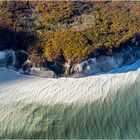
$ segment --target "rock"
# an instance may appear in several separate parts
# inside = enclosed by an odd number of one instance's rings
[[[77,31],[84,30],[88,28],[92,28],[95,24],[95,15],[93,14],[82,14],[82,15],[75,17],[74,22],[71,24],[69,25],[73,27],[72,28],[76,29]]]
[[[20,50],[16,51],[10,50],[6,50],[4,51],[0,51],[0,66],[2,67],[15,68],[19,68],[24,62],[27,58],[28,54],[26,51]]]
[[[134,53],[136,54],[134,54],[136,59],[139,58],[140,58],[140,48],[138,47],[137,46]]]
[[[1,51],[0,54],[0,67],[5,66],[5,55],[6,55],[4,51]]]
[[[31,69],[32,65],[29,59],[27,59],[21,66],[22,71],[27,71],[30,67]]]
[[[43,67],[39,68],[35,67],[31,67],[25,70],[20,70],[21,73],[25,74],[38,76],[46,78],[54,78],[55,77],[55,73],[52,71],[46,68],[41,68]]]
[[[29,55],[28,60],[29,63],[34,67],[41,67],[41,58],[37,56],[33,55]]]
[[[99,72],[107,72],[114,68],[118,68],[118,65],[115,59],[114,58],[114,57],[102,55],[96,58],[90,59],[88,59],[88,60],[76,65],[74,69],[74,71],[76,71],[79,75],[80,76],[89,76],[95,74]]]
[[[114,68],[118,68],[118,62],[117,64],[116,60],[114,56],[110,56],[102,55],[96,58],[97,60],[97,66],[99,70],[99,72],[107,72],[113,69]]]
[[[51,64],[49,64],[49,68],[53,71],[58,75],[60,76],[61,75],[64,73],[64,67],[60,64],[56,62],[55,62]]]
[[[64,76],[69,76],[70,75],[71,65],[69,63],[65,63],[63,66],[65,70],[64,69],[65,73],[64,71]]]
[[[5,55],[5,52],[0,52],[0,60],[4,59]]]
[[[134,62],[138,59],[140,58],[140,48],[133,47],[130,47],[126,48],[120,49],[122,50],[118,52],[114,52],[112,56],[102,55],[96,57],[91,59],[91,58],[86,61],[79,63],[81,64],[76,64],[73,69],[73,73],[72,77],[81,77],[93,75],[97,73],[106,72],[108,72],[112,70],[113,69],[118,68],[123,66],[128,65]]]
[[[33,63],[34,61],[33,62],[31,58],[29,59],[28,59],[23,63],[21,67],[20,72],[21,73],[25,74],[38,76],[46,78],[54,78],[56,76],[54,72],[47,67],[43,67],[39,65],[40,66],[38,66]]]
[[[15,52],[12,50],[4,50],[6,51],[1,51],[0,54],[1,52],[0,66],[3,67],[14,67],[16,63],[16,59]]]
[[[19,71],[22,73],[26,74],[33,75],[50,78],[53,78],[59,75],[60,76],[64,75],[64,76],[79,77],[83,77],[92,75],[103,72],[108,72],[112,70],[113,69],[121,67],[125,65],[128,65],[134,62],[138,59],[140,58],[140,48],[138,47],[126,47],[128,48],[123,48],[119,51],[114,52],[111,56],[104,55],[100,55],[94,58],[91,58],[78,64],[76,64],[72,66],[68,63],[65,63],[63,66],[58,63],[54,63],[46,64],[45,66],[40,63],[41,62],[39,57],[34,56],[28,57],[29,55],[26,51],[20,50],[16,51],[10,50],[0,51],[0,67],[6,67],[15,69],[20,69]],[[65,69],[65,76],[64,74],[64,68]]]
[[[97,59],[95,58],[91,59],[86,60],[88,61],[81,62],[81,63],[74,66],[73,69],[73,73],[75,73],[71,76],[74,77],[78,77],[89,76],[94,74],[98,72],[99,70],[98,64],[97,63]]]
[[[15,67],[18,68],[20,68],[22,65],[27,59],[29,54],[27,54],[29,53],[23,50],[17,50],[16,52],[15,50],[16,60]]]

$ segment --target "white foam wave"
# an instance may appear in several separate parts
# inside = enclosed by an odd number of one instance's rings
[[[81,104],[89,103],[99,99],[104,100],[107,96],[111,95],[115,95],[121,87],[129,86],[130,85],[135,84],[135,82],[140,80],[139,75],[140,77],[140,70],[139,68],[140,64],[140,60],[137,61],[137,62],[133,64],[119,69],[113,70],[110,73],[97,75],[84,78],[61,78],[55,79],[35,77],[36,76],[30,76],[20,75],[19,73],[15,72],[12,70],[8,70],[4,68],[0,68],[0,103],[5,103],[23,101],[29,103],[36,102],[44,104],[55,104],[59,103],[70,104],[74,103]]]

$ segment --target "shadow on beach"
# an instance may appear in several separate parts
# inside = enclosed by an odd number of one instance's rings
[[[27,77],[27,76],[20,74],[20,73],[13,70],[12,70],[5,68],[0,68],[0,84],[8,82],[11,82],[18,81],[22,79],[26,79]]]

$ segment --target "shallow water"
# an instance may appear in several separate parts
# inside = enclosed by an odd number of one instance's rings
[[[123,138],[128,139],[140,138],[140,69],[134,71],[123,73],[118,74],[100,75],[93,77],[77,79],[67,79],[63,78],[58,80],[46,79],[39,78],[33,77],[28,78],[15,73],[8,70],[7,73],[14,75],[18,79],[11,79],[7,81],[0,83],[0,138],[109,138],[118,139]],[[87,96],[82,95],[87,93]],[[22,77],[21,79],[18,77]],[[52,96],[48,95],[52,94]]]

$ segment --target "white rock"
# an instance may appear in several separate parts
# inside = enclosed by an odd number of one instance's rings
[[[5,58],[5,53],[6,52],[2,51],[0,53],[0,60]]]
[[[3,67],[9,65],[10,66],[14,66],[16,62],[16,58],[15,53],[13,50],[4,50],[6,51],[1,51],[0,54],[0,66]]]

